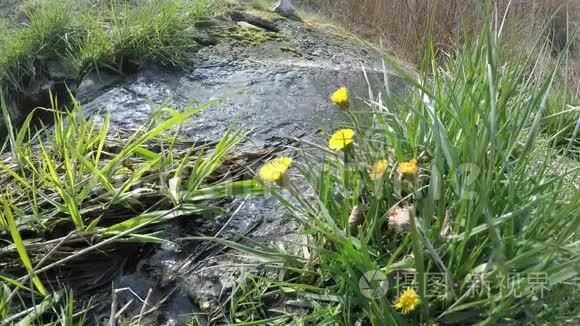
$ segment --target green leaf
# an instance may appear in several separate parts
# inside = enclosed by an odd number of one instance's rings
[[[10,310],[11,302],[9,302],[10,292],[11,294],[10,288],[3,283],[0,283],[0,321],[2,321],[6,319]]]
[[[255,180],[246,180],[244,181],[239,181],[226,183],[197,190],[187,196],[184,200],[189,201],[198,201],[216,199],[231,196],[256,195],[264,194],[265,190],[264,186]]]
[[[154,160],[158,160],[160,157],[160,155],[147,149],[143,147],[137,147],[136,149],[135,147],[134,153],[143,158],[150,161]]]
[[[22,263],[26,269],[32,280],[34,285],[42,296],[47,296],[48,294],[42,283],[38,277],[34,272],[32,264],[28,256],[24,243],[16,226],[15,220],[10,207],[11,207],[10,203],[2,196],[0,200],[4,209],[4,215],[7,220],[13,242],[16,248]]]
[[[180,217],[198,214],[219,214],[223,212],[222,210],[218,208],[190,205],[184,205],[183,208],[171,211],[156,211],[140,215],[111,226],[101,231],[100,234],[107,236],[112,235],[116,233],[125,231],[144,224],[156,224]]]
[[[33,325],[43,314],[51,309],[60,301],[62,297],[62,293],[60,291],[52,294],[47,295],[40,304],[37,305],[31,310],[32,311],[17,323],[14,325],[19,326],[26,326]]]

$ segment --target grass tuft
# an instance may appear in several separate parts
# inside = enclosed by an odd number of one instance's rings
[[[46,0],[25,11],[26,19],[21,23],[12,22],[16,27],[0,35],[0,87],[18,103],[21,98],[38,91],[43,81],[64,82],[77,82],[87,73],[94,70],[106,69],[122,73],[130,73],[147,63],[153,63],[184,68],[190,64],[189,56],[199,48],[195,40],[196,32],[193,27],[198,18],[209,15],[214,5],[212,0],[147,0],[135,5],[124,1],[100,2]]]

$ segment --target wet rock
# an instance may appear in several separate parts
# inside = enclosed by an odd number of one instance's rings
[[[272,11],[284,16],[289,17],[295,19],[299,19],[299,17],[290,0],[279,0],[276,5],[272,8]]]
[[[215,36],[212,36],[208,34],[200,34],[195,36],[194,37],[194,41],[200,45],[203,46],[210,46],[217,45],[219,41]]]
[[[229,14],[230,19],[237,23],[240,22],[245,22],[271,32],[279,32],[279,28],[272,22],[261,17],[249,13],[238,11],[236,11]]]
[[[89,96],[94,95],[110,86],[111,86],[123,79],[118,73],[110,72],[106,70],[102,70],[98,71],[92,71],[83,77],[76,91],[76,97],[81,100],[85,99]]]
[[[63,81],[69,79],[69,74],[67,71],[66,66],[63,62],[56,60],[49,60],[51,61],[47,61],[43,64],[47,67],[46,68],[48,74],[48,78],[53,81]]]

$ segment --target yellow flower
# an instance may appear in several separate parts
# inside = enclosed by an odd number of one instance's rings
[[[408,175],[416,175],[419,171],[419,167],[416,160],[410,160],[412,161],[400,163],[398,169],[401,174]]]
[[[342,150],[352,143],[354,139],[355,131],[348,129],[342,129],[335,132],[332,136],[329,141],[329,147],[331,150],[338,151]]]
[[[262,180],[267,181],[280,182],[283,178],[292,162],[292,158],[288,157],[282,157],[275,159],[264,164],[259,171],[259,175]]]
[[[413,288],[407,288],[399,297],[394,303],[394,307],[401,310],[401,314],[405,315],[413,311],[420,300],[419,296]]]
[[[386,160],[378,160],[374,165],[368,172],[371,179],[373,180],[377,180],[381,179],[387,170],[389,166],[388,165],[388,161]]]
[[[332,94],[331,97],[332,102],[339,106],[344,106],[348,105],[349,100],[349,96],[348,89],[345,87],[341,87]]]

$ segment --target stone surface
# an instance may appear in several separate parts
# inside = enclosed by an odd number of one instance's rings
[[[235,22],[245,22],[261,28],[267,31],[274,32],[279,32],[279,29],[275,23],[271,21],[253,14],[241,11],[233,11],[228,15],[231,20]]]
[[[292,4],[290,0],[279,0],[273,8],[272,11],[273,11],[284,16],[295,18],[298,18],[298,15]]]
[[[75,95],[81,102],[86,98],[93,96],[97,96],[98,93],[120,81],[124,79],[119,74],[111,72],[107,70],[103,70],[99,71],[92,71],[85,75],[80,82]]]

